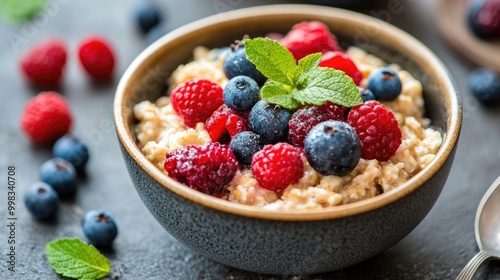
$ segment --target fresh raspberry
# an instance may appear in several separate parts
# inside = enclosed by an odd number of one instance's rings
[[[239,111],[229,108],[227,105],[223,104],[217,110],[213,112],[211,116],[206,120],[205,127],[212,140],[213,141],[217,141],[228,133],[232,137],[241,132],[250,130],[248,119],[249,111]]]
[[[326,52],[322,57],[319,66],[332,68],[334,69],[343,71],[347,75],[352,78],[356,85],[359,85],[362,79],[362,75],[361,71],[357,68],[356,64],[352,61],[348,55],[344,53],[339,51],[333,52]]]
[[[281,191],[291,184],[297,183],[304,173],[304,169],[300,154],[292,145],[283,142],[272,145],[267,145],[253,156],[251,168],[253,174],[260,186],[266,189],[274,191]]]
[[[168,175],[181,183],[185,184],[191,188],[213,196],[220,196],[226,186],[232,179],[239,167],[236,158],[231,150],[217,142],[213,142],[203,146],[199,145],[189,145],[184,148],[179,149],[173,152],[167,153],[164,168]]]
[[[320,106],[316,106],[312,105],[301,108],[295,111],[288,123],[289,127],[288,138],[288,142],[295,146],[302,147],[304,146],[304,139],[311,129],[316,125],[321,122],[329,120],[333,120],[346,121],[346,108],[342,106],[334,104],[328,101],[326,103]]]
[[[62,42],[56,39],[52,39],[36,45],[32,48],[21,58],[20,65],[22,72],[29,81],[35,84],[45,86],[57,85],[60,81],[62,77],[64,67],[66,62],[67,56],[66,48]]]
[[[21,125],[24,131],[34,142],[41,143],[48,143],[56,140],[67,133],[71,126],[72,118],[70,109],[64,98],[55,92],[42,92],[30,100],[25,107],[21,119]]]
[[[469,8],[467,16],[468,24],[472,31],[478,36],[485,39],[492,38],[496,38],[500,37],[500,0],[474,0]]]
[[[323,23],[316,21],[312,21],[310,22],[304,22],[296,24],[292,28],[280,42],[282,44],[291,52],[292,52],[296,60],[298,60],[310,54],[318,52],[325,53],[329,51],[340,51],[336,38],[333,34],[331,34],[328,27]]]
[[[85,39],[79,46],[79,58],[82,65],[85,70],[91,77],[95,79],[102,80],[108,79],[112,77],[115,64],[115,56],[113,51],[108,42],[102,38],[96,36],[92,36]]]
[[[361,157],[365,159],[376,159],[379,161],[386,161],[393,156],[400,145],[402,141],[402,135],[396,119],[393,113],[387,108],[378,102],[372,100],[353,107],[348,116],[348,122],[356,131],[361,143]]]
[[[216,110],[224,103],[223,98],[223,89],[218,84],[206,79],[191,79],[184,83],[177,86],[171,93],[171,101],[175,110],[183,119],[186,125],[190,127],[195,127],[198,122],[205,122],[212,114]]]

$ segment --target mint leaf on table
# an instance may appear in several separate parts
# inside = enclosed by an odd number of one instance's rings
[[[76,238],[62,238],[51,242],[46,245],[45,251],[50,264],[55,271],[63,276],[83,280],[91,280],[100,279],[108,275],[110,271],[110,264],[106,257],[101,254],[94,246],[87,244]]]
[[[262,98],[270,103],[276,104],[289,109],[294,109],[302,105],[308,104],[321,105],[328,101],[347,107],[351,107],[363,102],[357,87],[352,79],[342,71],[318,66],[321,60],[322,54],[318,53],[311,54],[301,59],[296,63],[292,53],[285,47],[276,41],[266,38],[244,39],[245,50],[248,60],[252,62],[261,73],[268,78],[261,91]]]
[[[0,14],[6,21],[14,23],[22,23],[31,20],[45,9],[48,3],[48,0],[0,0]]]

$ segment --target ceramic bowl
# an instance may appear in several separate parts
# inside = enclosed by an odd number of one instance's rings
[[[117,89],[114,104],[114,114],[117,133],[125,162],[133,182],[142,200],[151,213],[169,233],[189,248],[213,260],[239,269],[268,274],[311,274],[337,270],[361,262],[386,250],[401,240],[417,226],[431,209],[441,192],[451,168],[461,125],[461,109],[459,97],[453,81],[442,62],[424,45],[403,31],[382,21],[356,13],[334,8],[306,5],[276,5],[242,9],[212,16],[189,24],[169,33],[151,45],[136,58],[122,77]],[[337,36],[342,47],[356,45],[391,63],[398,63],[423,83],[427,115],[435,126],[443,132],[444,139],[441,147],[432,163],[407,182],[391,191],[363,201],[321,210],[279,212],[233,203],[197,192],[171,179],[147,160],[135,143],[133,106],[143,100],[155,100],[165,92],[165,80],[178,65],[190,61],[195,46],[219,47],[228,45],[245,34],[252,36],[264,35],[269,32],[287,32],[296,22],[318,20],[326,23]]]

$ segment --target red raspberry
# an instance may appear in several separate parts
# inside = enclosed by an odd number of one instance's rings
[[[30,100],[25,107],[21,119],[21,125],[24,131],[34,142],[41,143],[48,143],[56,140],[67,133],[71,127],[72,119],[70,109],[64,98],[56,92],[42,92]]]
[[[348,123],[355,129],[361,144],[361,157],[365,159],[376,159],[379,161],[386,161],[392,157],[402,142],[402,134],[394,115],[390,110],[378,102],[372,100],[353,107],[348,116]]]
[[[323,23],[316,21],[312,21],[310,22],[304,22],[296,24],[292,28],[280,42],[282,44],[291,52],[292,52],[296,60],[298,60],[310,54],[318,52],[325,53],[329,51],[340,51],[336,38],[333,34],[331,34],[328,27]]]
[[[321,122],[329,120],[333,120],[346,121],[346,108],[342,106],[334,104],[328,101],[326,103],[320,106],[316,106],[312,105],[301,108],[294,112],[288,123],[289,125],[288,141],[295,146],[302,147],[304,146],[304,140],[311,129],[316,125]]]
[[[49,86],[58,84],[62,77],[64,67],[66,62],[67,56],[66,48],[62,42],[56,39],[52,39],[39,44],[30,49],[21,59],[20,64],[21,69],[26,78],[33,83],[44,86]]]
[[[179,149],[166,155],[166,160],[164,167],[170,177],[194,189],[213,196],[219,196],[223,193],[224,188],[232,179],[239,167],[236,159],[232,151],[219,143],[215,142],[203,146],[197,145],[189,145],[184,148]]]
[[[251,130],[248,121],[249,111],[239,111],[229,108],[227,105],[223,104],[206,120],[205,127],[212,140],[213,141],[217,141],[223,137],[227,132],[232,137],[240,132]]]
[[[357,68],[356,64],[352,61],[348,55],[342,52],[337,51],[333,52],[327,52],[323,55],[319,66],[325,67],[329,67],[334,69],[343,71],[344,73],[352,78],[356,85],[359,85],[362,79],[362,75],[361,71]]]
[[[291,184],[297,183],[304,173],[304,169],[300,154],[292,145],[285,143],[279,143],[272,145],[267,145],[253,156],[251,168],[253,174],[260,186],[266,189],[274,191],[281,191]]]
[[[178,86],[171,92],[171,101],[175,110],[183,119],[186,124],[190,127],[195,127],[198,122],[205,122],[212,114],[216,110],[224,103],[223,98],[223,89],[218,84],[206,79],[192,79]]]
[[[115,64],[115,56],[113,51],[108,42],[102,38],[96,36],[92,36],[85,39],[79,46],[79,58],[82,65],[85,70],[91,77],[95,79],[102,80],[108,79],[112,77]]]

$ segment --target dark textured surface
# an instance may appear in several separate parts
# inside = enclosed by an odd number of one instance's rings
[[[117,50],[119,61],[116,80],[133,59],[146,45],[146,40],[134,27],[130,19],[133,2],[113,0],[104,1],[92,0],[87,1],[53,0],[52,9],[32,25],[16,26],[0,25],[0,117],[0,179],[3,186],[0,191],[0,279],[58,279],[46,260],[43,249],[47,242],[60,237],[79,237],[85,240],[79,223],[84,212],[96,208],[105,208],[114,213],[120,231],[113,248],[104,252],[113,265],[109,279],[360,279],[453,279],[477,250],[474,234],[474,215],[481,197],[500,172],[499,132],[500,112],[497,108],[484,108],[468,95],[466,75],[473,67],[451,50],[437,33],[432,17],[434,1],[392,0],[360,8],[365,12],[390,22],[411,33],[438,54],[455,78],[464,102],[464,123],[454,165],[442,194],[426,219],[402,241],[386,252],[351,268],[322,275],[296,276],[271,276],[248,273],[218,264],[192,252],[177,241],[158,224],[142,203],[133,186],[121,157],[113,125],[111,108],[115,83],[104,85],[94,84],[88,81],[79,67],[75,55],[77,43],[83,36],[97,32],[110,39]],[[40,222],[31,218],[24,207],[22,200],[26,187],[37,180],[39,166],[50,157],[50,148],[30,144],[18,128],[21,110],[28,99],[39,91],[24,83],[17,70],[17,59],[30,46],[46,37],[63,37],[71,51],[64,83],[58,90],[67,97],[73,109],[75,120],[73,132],[89,143],[91,155],[86,176],[81,178],[78,192],[74,199],[64,201],[57,219],[47,222]],[[227,10],[265,3],[283,3],[292,1],[213,0],[207,1],[185,0],[181,1],[162,1],[170,26],[174,28],[202,17]],[[16,273],[7,272],[7,165],[15,165],[17,182]],[[476,279],[500,279],[499,262],[491,261],[480,268]]]

